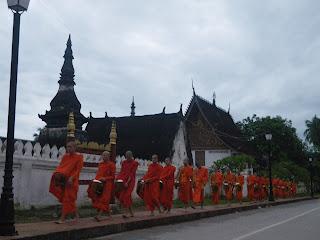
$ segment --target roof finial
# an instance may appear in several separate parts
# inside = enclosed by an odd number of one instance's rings
[[[59,84],[65,85],[68,86],[73,86],[75,85],[74,78],[74,71],[73,62],[72,62],[74,58],[73,55],[71,37],[70,33],[67,42],[67,46],[65,50],[64,56],[64,62],[61,70]]]
[[[166,106],[164,106],[162,113],[165,114],[165,112]]]
[[[182,109],[183,105],[184,104],[180,103],[180,108],[179,112],[183,113],[182,112],[183,110]]]
[[[195,95],[195,90],[193,80],[193,78],[191,78],[192,82],[193,95]]]
[[[230,101],[229,103],[228,110],[228,115],[230,112]]]
[[[213,95],[213,103],[212,101],[213,105],[215,105],[216,98],[216,94],[214,90]]]
[[[136,109],[134,101],[134,97],[133,95],[131,106],[131,116],[134,117],[135,115],[135,107]]]

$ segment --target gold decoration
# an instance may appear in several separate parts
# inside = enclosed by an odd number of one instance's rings
[[[87,148],[95,150],[99,150],[99,144],[95,142],[89,142],[87,146]]]
[[[110,137],[109,135],[110,139],[110,143],[108,144],[115,145],[116,145],[117,134],[116,129],[116,124],[114,120],[112,123],[112,125],[110,133]]]
[[[76,142],[77,147],[81,152],[81,150],[85,152],[92,150],[94,152],[100,152],[107,151],[111,152],[111,145],[116,145],[117,134],[116,129],[116,124],[114,120],[112,123],[110,134],[110,142],[107,144],[100,144],[96,142],[80,142],[79,140],[75,140]],[[67,127],[68,133],[68,138],[74,138],[75,134],[75,129],[74,116],[72,112],[69,115],[69,119]]]
[[[67,136],[69,138],[75,138],[75,126],[74,115],[72,111],[71,113],[70,111],[69,116],[67,127],[67,133],[68,131]]]
[[[104,151],[105,150],[111,152],[111,145],[110,144],[106,144],[105,147]]]

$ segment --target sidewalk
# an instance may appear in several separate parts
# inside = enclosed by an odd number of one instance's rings
[[[121,215],[113,215],[112,218],[99,222],[94,221],[93,218],[83,218],[77,223],[70,222],[65,224],[58,225],[53,222],[44,222],[20,224],[16,224],[16,228],[19,234],[18,236],[10,237],[0,237],[0,240],[17,239],[29,240],[33,239],[38,240],[62,240],[85,239],[97,237],[132,230],[177,223],[232,213],[239,211],[244,211],[254,209],[261,207],[273,206],[312,199],[309,197],[301,197],[301,198],[278,200],[272,203],[266,202],[253,203],[233,204],[229,207],[224,205],[212,206],[207,206],[202,209],[189,209],[185,210],[180,208],[175,209],[174,208],[170,214],[158,214],[154,217],[150,217],[148,212],[145,211],[136,213],[134,218],[123,219]]]

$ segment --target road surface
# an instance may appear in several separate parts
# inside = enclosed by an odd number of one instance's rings
[[[151,228],[133,231],[97,238],[94,240],[212,240],[216,239],[221,240],[308,240],[320,240],[320,200],[312,200],[302,202],[254,210],[238,213],[178,224]]]

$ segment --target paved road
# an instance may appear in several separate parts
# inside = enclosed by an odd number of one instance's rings
[[[312,200],[291,204],[255,210],[216,217],[179,224],[152,228],[122,233],[99,238],[95,239],[104,240],[211,240],[215,239],[222,240],[312,240],[320,240],[320,200]]]

